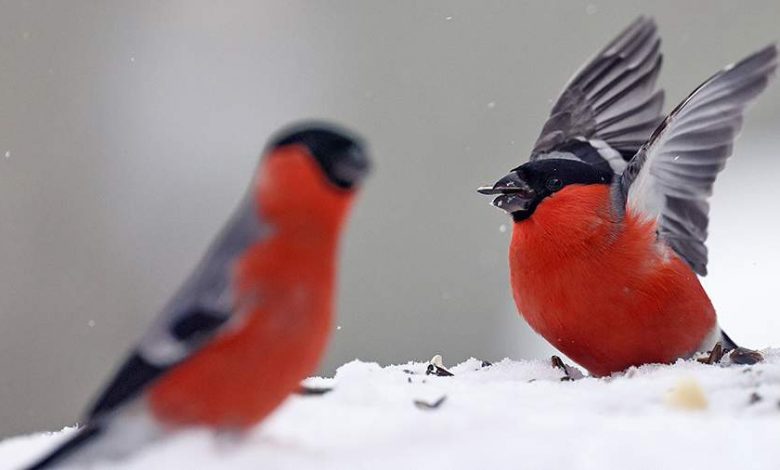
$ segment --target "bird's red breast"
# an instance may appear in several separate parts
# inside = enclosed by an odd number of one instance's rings
[[[715,326],[715,312],[695,273],[672,250],[657,242],[654,223],[629,212],[621,222],[616,222],[611,206],[610,189],[607,185],[571,185],[543,201],[529,219],[515,223],[509,256],[512,290],[518,309],[533,329],[564,353],[596,375],[607,375],[634,365],[649,363],[668,363],[693,353]]]
[[[170,371],[151,388],[148,399],[154,415],[168,424],[198,424],[227,428],[244,428],[261,420],[298,387],[301,381],[315,370],[325,347],[331,324],[336,256],[339,230],[353,196],[328,184],[312,159],[303,153],[304,149],[293,146],[278,151],[263,162],[257,181],[257,195],[262,219],[271,226],[271,234],[241,256],[234,274],[234,289],[240,307],[235,323],[190,358]]]

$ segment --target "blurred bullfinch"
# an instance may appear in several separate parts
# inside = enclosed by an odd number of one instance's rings
[[[190,426],[202,426],[238,433],[267,417],[316,367],[325,348],[332,322],[339,239],[353,200],[370,166],[363,144],[348,132],[326,125],[313,123],[296,126],[280,133],[270,142],[250,186],[238,208],[206,252],[199,265],[165,307],[86,413],[83,425],[73,437],[29,468],[36,469],[75,465],[126,455],[145,443],[175,429]]]
[[[706,276],[709,199],[717,174],[724,168],[742,124],[745,107],[765,89],[777,66],[777,50],[773,44],[721,70],[698,87],[665,118],[661,113],[665,94],[654,86],[661,67],[660,41],[654,20],[640,17],[590,60],[572,78],[556,102],[528,160],[491,186],[480,188],[479,192],[496,196],[492,204],[510,214],[514,222],[509,257],[512,293],[518,310],[531,327],[555,347],[595,375],[605,375],[644,363],[668,363],[712,348],[718,341],[726,348],[737,347],[718,325],[715,311],[696,274]]]

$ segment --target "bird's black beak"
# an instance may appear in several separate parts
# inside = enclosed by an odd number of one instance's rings
[[[484,186],[477,189],[479,193],[487,195],[499,195],[491,202],[494,206],[505,211],[510,214],[520,211],[525,211],[529,209],[536,195],[535,191],[523,180],[517,172],[514,171],[497,181],[493,186]]]

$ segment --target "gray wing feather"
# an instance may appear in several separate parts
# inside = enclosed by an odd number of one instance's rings
[[[194,271],[168,303],[139,343],[138,348],[143,357],[158,366],[178,362],[198,348],[207,337],[212,335],[215,331],[197,331],[190,335],[174,334],[175,328],[193,314],[213,318],[209,324],[216,326],[220,324],[219,320],[226,320],[235,312],[232,288],[232,276],[236,259],[252,245],[256,243],[263,237],[266,227],[261,223],[250,191],[232,217],[213,242]]]
[[[265,236],[267,229],[260,221],[250,191],[233,216],[214,241],[192,274],[163,309],[141,340],[115,374],[87,412],[87,421],[91,422],[110,414],[133,399],[161,375],[166,370],[181,362],[201,348],[208,340],[218,334],[235,315],[237,309],[232,289],[232,277],[236,262],[241,255]]]
[[[734,141],[742,126],[744,110],[751,101],[765,89],[777,66],[777,50],[775,45],[770,45],[739,62],[723,69],[701,85],[674,109],[632,159],[619,181],[621,201],[628,209],[657,220],[659,236],[700,275],[706,275],[707,255],[706,245],[709,206],[706,199],[711,195],[714,181],[732,153]]]
[[[554,106],[534,147],[532,157],[551,151],[576,138],[601,139],[624,155],[632,156],[647,139],[660,122],[664,96],[662,90],[655,90],[655,83],[661,67],[660,41],[654,21],[649,18],[640,17],[621,33],[583,67],[569,82]]]

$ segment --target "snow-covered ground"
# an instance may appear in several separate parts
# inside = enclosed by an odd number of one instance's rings
[[[647,365],[610,378],[561,381],[564,372],[543,361],[503,361],[489,366],[474,358],[450,369],[454,376],[426,375],[426,362],[386,367],[357,361],[341,366],[333,379],[310,378],[309,385],[333,387],[332,392],[319,396],[294,396],[263,425],[244,437],[215,436],[204,430],[184,431],[150,446],[124,462],[107,463],[99,468],[122,469],[188,468],[195,469],[418,469],[553,469],[718,469],[727,468],[780,469],[780,349],[764,350],[766,361],[752,366],[707,365],[685,360],[670,366]],[[19,437],[0,442],[0,469],[14,469],[67,435],[69,430],[58,433]]]

